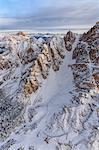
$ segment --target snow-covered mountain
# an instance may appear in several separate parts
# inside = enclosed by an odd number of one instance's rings
[[[75,34],[69,31],[65,36],[61,35],[50,35],[34,36],[25,34],[21,32],[15,35],[0,35],[0,150],[99,150],[99,22],[97,22],[96,25],[87,32],[82,35]]]

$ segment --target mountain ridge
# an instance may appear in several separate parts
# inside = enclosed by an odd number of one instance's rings
[[[1,36],[0,39],[0,94],[1,124],[0,130],[1,148],[0,150],[40,150],[44,149],[59,150],[80,150],[78,149],[87,150],[97,150],[98,146],[98,141],[99,137],[98,130],[99,124],[98,120],[99,110],[98,106],[99,92],[99,66],[98,68],[99,60],[99,22],[97,22],[96,25],[87,32],[82,35],[73,34],[70,30],[65,36],[55,35],[45,39],[41,38],[36,39],[34,36],[30,36],[25,34],[21,32],[16,35]]]

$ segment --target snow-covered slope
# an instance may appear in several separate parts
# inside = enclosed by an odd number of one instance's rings
[[[89,30],[86,34],[80,35],[75,34],[69,31],[65,36],[57,35],[50,36],[45,38],[41,37],[37,38],[34,36],[27,35],[21,32],[16,35],[12,35],[0,36],[0,150],[98,150],[99,146],[99,21],[93,28]]]

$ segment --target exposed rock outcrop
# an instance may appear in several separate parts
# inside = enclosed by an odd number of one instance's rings
[[[68,32],[67,33],[65,37],[64,36],[65,45],[67,50],[70,51],[72,50],[72,46],[74,42],[76,37],[75,34],[70,31]]]

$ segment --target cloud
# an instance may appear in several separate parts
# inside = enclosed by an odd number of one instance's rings
[[[11,25],[16,23],[20,20],[9,18],[0,18],[0,25],[5,25],[3,26],[7,25]]]
[[[99,5],[94,4],[90,4],[88,3],[87,5],[83,4],[84,5],[75,5],[75,7],[68,5],[70,6],[61,6],[61,8],[59,7],[50,7],[43,9],[38,13],[36,14],[32,17],[27,19],[27,23],[28,22],[33,26],[61,26],[78,25],[90,25],[95,24],[95,22],[99,20],[98,9],[99,11]]]
[[[91,26],[95,24],[95,22],[99,20],[99,12],[98,14],[99,6],[99,2],[95,0],[74,0],[76,1],[72,0],[66,1],[68,0],[58,0],[60,1],[54,0],[47,0],[47,2],[49,2],[47,6],[41,7],[37,13],[35,13],[31,11],[31,15],[30,13],[27,18],[27,16],[24,17],[22,16],[16,18],[6,19],[8,18],[2,19],[1,18],[0,25],[5,25],[5,28],[22,28],[26,29],[27,28],[44,27],[50,27],[73,26]],[[14,0],[10,0],[10,1],[14,1]],[[19,1],[17,0],[15,0],[15,1]],[[21,12],[20,14],[22,14]],[[27,10],[26,11],[27,13]]]

